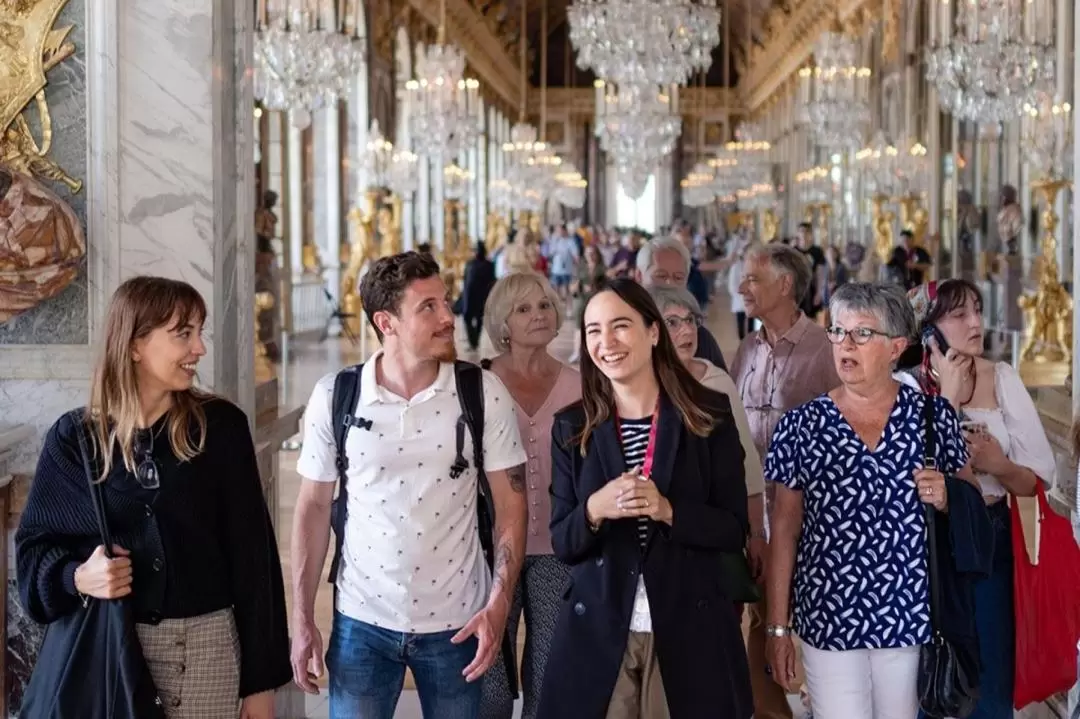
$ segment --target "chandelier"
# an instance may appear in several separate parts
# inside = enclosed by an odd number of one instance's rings
[[[1073,128],[1070,103],[1054,100],[1044,95],[1033,105],[1026,105],[1024,109],[1026,115],[1022,137],[1022,145],[1024,152],[1032,166],[1042,178],[1053,181],[1072,178],[1072,158]]]
[[[837,32],[825,32],[814,45],[815,66],[802,68],[798,73],[798,100],[796,122],[807,128],[816,144],[822,147],[840,149],[857,148],[861,143],[865,126],[870,122],[871,113],[868,101],[871,69],[857,65],[859,48],[856,40]]]
[[[587,182],[572,163],[566,163],[559,170],[555,177],[558,184],[553,196],[563,206],[572,209],[580,209],[585,205]]]
[[[681,119],[678,113],[678,88],[674,85],[669,93],[652,86],[624,85],[617,88],[611,83],[598,84],[596,131],[601,147],[612,159],[618,170],[619,181],[628,197],[635,200],[643,193],[649,176],[660,162],[673,151],[682,128]]]
[[[548,186],[546,175],[548,165],[543,158],[547,150],[546,145],[537,140],[537,129],[522,121],[515,124],[511,129],[511,139],[503,144],[502,148],[506,158],[506,170],[505,179],[507,183],[506,198],[508,209],[519,212],[537,212],[541,209],[545,196],[544,191]]]
[[[883,131],[878,130],[870,145],[855,153],[855,161],[866,183],[868,190],[874,194],[889,197],[899,194],[898,161],[899,152],[897,148],[888,142]]]
[[[473,174],[455,163],[452,163],[443,168],[443,193],[446,200],[455,201],[460,201],[466,196]]]
[[[1005,122],[1020,117],[1025,104],[1035,104],[1038,92],[1053,91],[1055,74],[1055,53],[1054,0],[966,0],[956,3],[956,20],[954,33],[950,3],[939,3],[938,33],[927,55],[927,79],[936,87],[943,109],[959,119],[985,123]]]
[[[410,128],[417,152],[441,163],[456,157],[475,143],[481,132],[479,117],[479,83],[474,79],[464,79],[465,58],[460,48],[440,42],[419,50],[416,61],[416,79],[409,80],[406,84]]]
[[[567,8],[570,39],[577,53],[577,65],[583,69],[590,69],[598,76],[615,82],[642,85],[676,85],[686,83],[694,72],[709,69],[713,49],[719,44],[720,12],[713,0],[577,0]]]
[[[270,10],[263,6],[254,40],[253,84],[255,99],[268,110],[290,112],[294,126],[302,130],[310,125],[313,112],[322,108],[335,106],[341,96],[347,94],[351,81],[357,77],[364,65],[365,45],[362,39],[346,33],[344,26],[329,29],[320,22],[321,6],[313,10],[302,0],[279,0],[278,7]],[[344,17],[337,17],[338,23],[344,23]]]
[[[393,143],[385,140],[377,119],[371,123],[360,159],[360,171],[364,178],[359,184],[368,188],[385,187],[401,198],[416,192],[419,183],[418,172],[418,157],[409,151],[395,151]]]
[[[713,201],[715,194],[713,190],[714,174],[707,163],[697,162],[686,177],[680,183],[683,204],[693,208],[704,207]]]
[[[735,132],[736,140],[726,143],[724,147],[726,156],[734,160],[735,174],[741,177],[745,184],[752,184],[768,173],[770,166],[770,159],[771,143],[764,139],[765,133],[763,127],[756,123],[748,123],[744,122],[739,125]]]

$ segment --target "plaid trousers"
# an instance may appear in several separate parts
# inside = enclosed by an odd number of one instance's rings
[[[164,619],[158,625],[137,624],[136,628],[141,645],[168,719],[234,719],[239,716],[239,641],[232,610],[225,609],[196,617],[183,619]]]

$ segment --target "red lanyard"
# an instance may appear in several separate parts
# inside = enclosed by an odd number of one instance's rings
[[[658,422],[659,408],[659,397],[652,416],[645,456],[641,468],[641,476],[648,479],[651,475],[651,471],[653,463]],[[623,443],[622,425],[616,408],[615,417],[617,428],[619,433],[620,443]],[[627,467],[628,471],[634,469]]]

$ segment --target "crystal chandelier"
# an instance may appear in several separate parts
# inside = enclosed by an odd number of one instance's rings
[[[365,45],[362,39],[345,32],[344,27],[327,28],[321,22],[321,2],[313,11],[305,0],[270,0],[271,9],[262,4],[254,41],[253,83],[255,99],[268,110],[290,112],[294,126],[301,129],[310,126],[313,111],[336,105],[341,96],[347,94],[351,82],[364,67]],[[338,23],[344,23],[344,18],[338,17]]]
[[[418,155],[406,150],[393,152],[387,176],[387,186],[394,194],[404,198],[416,192],[419,186]]]
[[[360,169],[366,181],[364,184],[369,187],[388,187],[388,173],[391,166],[393,155],[393,144],[384,138],[377,119],[371,123],[360,159]]]
[[[867,185],[867,189],[874,194],[889,197],[899,194],[898,162],[899,154],[898,149],[887,141],[884,132],[878,131],[870,145],[857,152],[855,156],[855,161]]]
[[[463,79],[466,59],[460,48],[440,42],[418,51],[415,79],[408,81],[406,87],[411,135],[416,143],[415,151],[441,163],[457,156],[475,143],[481,131],[478,112],[479,102],[479,83],[474,79]]]
[[[797,107],[796,122],[807,128],[816,144],[825,148],[854,149],[862,143],[864,128],[870,122],[871,114],[868,102],[871,69],[857,65],[859,50],[856,40],[837,32],[825,32],[814,45],[815,66],[802,68],[798,74]]]
[[[714,174],[707,163],[697,162],[686,177],[680,183],[683,204],[695,208],[706,206],[712,202],[715,195],[713,188]]]
[[[585,205],[587,182],[572,163],[565,163],[556,175],[558,186],[554,193],[555,199],[563,206],[572,209],[580,209]]]
[[[538,212],[541,208],[544,198],[544,189],[547,185],[545,175],[545,164],[541,158],[546,151],[546,145],[538,141],[536,128],[524,122],[518,122],[511,129],[511,140],[503,144],[503,150],[507,163],[505,179],[509,188],[507,199],[510,210],[521,212]]]
[[[443,168],[443,191],[445,199],[452,201],[461,201],[467,194],[468,188],[473,176],[471,172],[462,168],[455,163],[452,163]]]
[[[1038,92],[1052,92],[1054,86],[1056,29],[1054,25],[1054,0],[964,0],[956,3],[940,2],[936,4],[938,15],[938,33],[928,53],[926,77],[937,89],[942,109],[960,119],[983,123],[1005,122],[1020,117],[1025,104],[1035,104]],[[952,6],[956,5],[955,32],[953,31]]]
[[[635,200],[643,193],[649,176],[660,162],[673,151],[682,128],[681,119],[677,110],[678,98],[677,85],[669,92],[664,92],[652,86],[624,85],[617,88],[610,83],[597,86],[598,96],[596,126],[596,133],[602,148],[612,159],[618,170],[619,181],[628,197]]]
[[[577,0],[567,8],[570,39],[577,53],[577,65],[583,69],[590,69],[598,76],[615,82],[642,85],[685,84],[694,72],[707,69],[711,63],[712,50],[719,44],[720,12],[713,0]]]
[[[1022,137],[1022,147],[1028,160],[1041,178],[1054,181],[1072,178],[1073,169],[1072,164],[1073,122],[1070,103],[1054,100],[1049,96],[1045,95],[1040,97],[1036,104],[1027,104],[1024,109],[1026,114]]]
[[[770,167],[770,161],[771,143],[764,139],[765,135],[764,129],[756,123],[741,123],[736,130],[736,140],[725,144],[726,156],[732,158],[735,162],[736,174],[742,177],[747,185],[752,184],[767,173]]]

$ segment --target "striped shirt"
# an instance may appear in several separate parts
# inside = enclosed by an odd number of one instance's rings
[[[625,464],[628,471],[643,467],[652,423],[652,417],[643,419],[629,420],[620,420],[620,432]],[[639,540],[642,551],[645,549],[649,522],[647,517],[638,517],[638,530]]]

